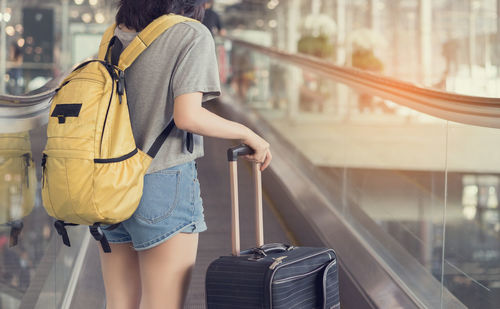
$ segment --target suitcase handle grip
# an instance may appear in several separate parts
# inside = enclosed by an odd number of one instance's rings
[[[271,244],[266,244],[260,247],[253,249],[254,253],[264,256],[265,256],[270,253],[274,252],[278,253],[281,252],[285,252],[290,250],[293,249],[293,246],[287,244],[279,243],[269,243]]]
[[[250,154],[254,154],[254,150],[247,145],[245,144],[241,144],[239,145],[228,149],[227,153],[228,161],[237,161],[238,156],[248,155]]]

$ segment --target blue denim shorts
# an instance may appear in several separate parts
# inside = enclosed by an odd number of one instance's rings
[[[192,161],[186,163],[145,175],[143,195],[137,209],[131,217],[112,230],[104,230],[105,235],[110,243],[126,243],[131,242],[135,250],[143,250],[151,248],[165,241],[179,232],[188,233],[204,232],[207,228],[204,218],[202,200],[200,194],[200,187],[197,175],[196,163]]]

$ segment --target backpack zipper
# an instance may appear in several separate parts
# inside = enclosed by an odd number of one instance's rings
[[[105,128],[106,127],[107,119],[109,111],[112,101],[114,92],[115,82],[115,76],[109,71],[110,69],[113,70],[113,68],[109,68],[107,65],[108,72],[110,72],[110,74],[113,80],[112,84],[112,88],[110,98],[107,109],[104,121],[101,137],[100,144],[100,155],[102,158],[102,146]]]
[[[88,78],[73,78],[71,79],[66,81],[59,87],[55,90],[55,93],[59,92],[62,88],[71,82],[77,80],[84,80],[96,83],[103,84],[103,82],[96,80]]]

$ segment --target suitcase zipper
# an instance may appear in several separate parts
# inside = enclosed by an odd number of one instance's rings
[[[274,284],[280,284],[296,280],[308,276],[321,270],[325,267],[327,267],[322,264],[321,266],[307,273],[290,277],[282,279],[277,280],[271,283]]]
[[[297,263],[309,258],[318,256],[319,255],[330,252],[330,249],[323,251],[316,254],[304,257],[300,259],[294,261],[286,265],[289,265]],[[283,266],[285,265],[279,265],[278,267],[275,267],[275,269],[272,275],[271,279],[271,281],[273,277],[277,270]]]
[[[269,269],[274,270],[277,266],[283,262],[283,260],[288,256],[283,256],[273,259],[275,260],[269,267]]]

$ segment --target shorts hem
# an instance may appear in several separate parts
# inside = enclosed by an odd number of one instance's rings
[[[122,243],[129,243],[133,241],[128,237],[125,238],[121,238],[116,240],[110,239],[109,238],[107,239],[109,243],[119,244]]]
[[[134,245],[134,249],[137,251],[143,251],[157,246],[164,242],[173,236],[181,232],[186,228],[190,226],[199,224],[202,228],[201,230],[196,229],[198,230],[191,232],[187,232],[190,233],[195,233],[202,232],[206,230],[206,225],[205,223],[202,227],[202,222],[192,222],[185,225],[181,225],[172,232],[169,232],[161,235],[153,239],[142,243],[138,245]]]

